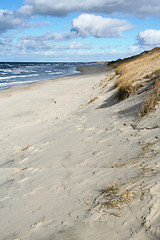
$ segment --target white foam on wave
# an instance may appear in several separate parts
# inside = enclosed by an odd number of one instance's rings
[[[40,80],[33,80],[31,81],[20,81],[16,82],[18,81],[12,82],[10,82],[0,83],[0,87],[4,87],[8,86],[9,88],[9,86],[18,85],[27,84],[37,82]]]
[[[7,75],[7,72],[2,72],[1,75]]]
[[[13,69],[12,72],[12,74],[16,74],[29,73],[30,71],[29,70],[21,69]]]
[[[50,74],[59,75],[57,74],[62,74],[64,72],[53,72]]]
[[[35,77],[40,75],[38,74],[27,74],[29,75],[24,75],[10,76],[4,77],[0,77],[0,81],[2,81],[8,79],[22,78],[31,77]]]
[[[8,79],[12,79],[13,77],[13,79],[18,77],[16,76],[8,76],[6,77],[0,77],[0,81],[2,81]]]
[[[13,71],[10,69],[0,69],[0,71],[5,73],[9,73]],[[1,73],[1,74],[2,74],[3,73]]]

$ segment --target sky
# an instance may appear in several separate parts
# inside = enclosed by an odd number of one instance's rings
[[[13,0],[5,0],[0,2],[0,62],[53,62],[80,62],[109,61],[134,55],[142,52],[145,50],[149,50],[160,45],[160,0]]]

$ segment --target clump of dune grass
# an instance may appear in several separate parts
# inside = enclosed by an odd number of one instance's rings
[[[146,146],[142,147],[141,151],[143,152],[147,152],[146,151],[151,149],[153,145],[154,146],[157,142],[152,142],[154,143],[148,143]]]
[[[141,118],[149,113],[154,110],[160,99],[160,79],[156,79],[155,83],[153,87],[152,93],[148,94],[143,105],[142,104],[142,109],[139,115],[140,119]]]
[[[128,83],[126,84],[122,84],[119,86],[118,87],[117,91],[116,98],[118,98],[118,100],[124,100],[129,97],[129,96],[135,92],[135,87],[131,86],[133,85]]]
[[[155,82],[157,80],[160,78],[160,69],[157,70],[151,73],[146,75],[145,78],[149,79]]]
[[[145,86],[141,83],[137,83],[136,85],[132,85],[132,83],[127,83],[123,82],[125,83],[120,84],[117,89],[116,99],[117,97],[119,101],[120,100],[124,100],[128,98],[129,96],[133,94],[137,91],[143,86]]]
[[[143,86],[149,81],[152,81],[160,75],[160,69],[159,65],[160,57],[160,48],[156,48],[148,52],[145,52],[139,55],[119,61],[117,64],[116,68],[116,72],[117,78],[115,82],[115,88],[117,88],[117,93],[116,97],[120,100],[123,100],[127,98],[131,95],[133,94]]]
[[[111,186],[101,190],[100,193],[101,195],[98,200],[99,204],[99,205],[107,207],[108,209],[113,208],[121,208],[126,204],[127,204],[133,199],[134,195],[133,191],[128,189],[129,190],[125,189],[122,191],[120,191],[120,187],[117,185],[111,185]]]

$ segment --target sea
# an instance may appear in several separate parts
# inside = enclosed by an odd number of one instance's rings
[[[96,64],[96,63],[73,62],[55,62],[51,63],[43,62],[37,63],[39,62],[0,62],[0,90],[4,90],[8,88],[13,86],[20,85],[28,84],[40,81],[58,78],[61,77],[78,73],[77,69],[76,71],[77,66],[81,65]]]

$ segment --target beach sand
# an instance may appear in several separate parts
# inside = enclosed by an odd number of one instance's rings
[[[51,80],[23,86],[17,86],[0,92],[0,109],[1,113],[0,122],[0,240],[101,240],[108,239],[112,240],[145,239],[160,239],[160,180],[159,176],[160,164],[160,149],[159,145],[160,135],[160,105],[155,111],[139,120],[137,117],[147,93],[145,92],[139,95],[136,93],[124,101],[118,101],[115,97],[116,91],[113,86],[115,79],[111,77],[114,73],[114,69],[101,65],[81,68],[82,74],[69,76],[55,80]]]

